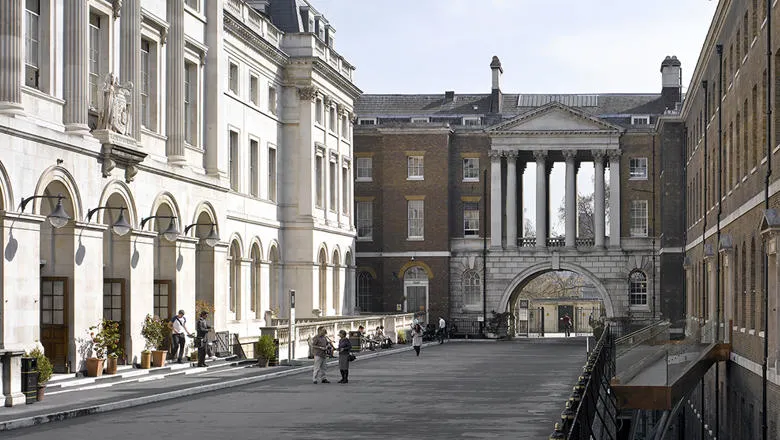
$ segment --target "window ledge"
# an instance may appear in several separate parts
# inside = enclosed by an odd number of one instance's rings
[[[424,237],[409,237],[408,236],[407,241],[424,241]]]
[[[156,138],[163,141],[167,141],[168,137],[167,136],[142,126],[141,129],[141,134]]]
[[[631,181],[644,180],[644,181],[648,180],[648,177],[646,176],[642,177],[631,177],[627,180]]]
[[[479,178],[465,178],[464,177],[463,182],[474,183],[479,183]]]
[[[356,240],[360,242],[371,242],[373,241],[373,237],[357,237]]]
[[[28,86],[22,84],[22,91],[26,93],[41,99],[60,105],[64,105],[65,101],[38,89]]]
[[[357,177],[356,182],[373,182],[373,179],[371,178],[358,178]]]
[[[407,177],[406,181],[423,181],[424,179],[424,177]]]

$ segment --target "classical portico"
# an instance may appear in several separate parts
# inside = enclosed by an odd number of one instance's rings
[[[490,245],[494,249],[566,247],[572,249],[580,247],[620,248],[620,158],[619,139],[624,129],[557,102],[553,102],[487,130],[491,140],[491,218]],[[594,237],[577,237],[577,173],[582,162],[592,162],[594,166]],[[555,162],[565,162],[565,236],[561,238],[549,238],[550,215],[550,173]],[[522,236],[522,193],[518,184],[529,162],[535,163],[536,175],[536,225],[535,237]],[[610,181],[609,241],[605,225],[605,165],[609,165]],[[501,177],[505,161],[506,179]]]

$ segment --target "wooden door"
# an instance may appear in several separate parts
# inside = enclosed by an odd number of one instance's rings
[[[46,355],[52,363],[56,373],[65,373],[68,365],[68,277],[43,277],[41,281],[40,298],[40,305],[41,341]]]
[[[568,315],[569,319],[569,325],[573,325],[573,318],[574,314],[573,305],[558,305],[558,332],[562,333],[565,332],[565,327],[563,319],[564,315]]]
[[[124,308],[125,302],[125,279],[104,279],[103,302],[103,317],[105,319],[119,323],[120,342],[119,345],[123,354],[119,359],[125,359],[125,340],[126,342],[125,331],[126,327],[125,322]]]
[[[172,286],[173,285],[171,280],[154,280],[153,303],[153,311],[154,315],[167,322],[176,314],[174,301],[175,297]],[[171,337],[166,337],[164,341],[164,349],[168,350],[172,349]],[[194,312],[191,316],[195,316]]]

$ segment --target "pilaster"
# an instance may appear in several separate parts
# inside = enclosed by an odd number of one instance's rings
[[[501,248],[502,244],[502,224],[501,201],[501,160],[502,154],[500,151],[492,150],[488,153],[491,163],[491,219],[490,242],[492,248]]]
[[[140,46],[141,38],[140,32],[141,22],[141,0],[123,0],[120,28],[120,78],[122,82],[132,82],[133,86],[131,90],[130,120],[127,135],[140,141],[141,111],[141,83],[140,76],[141,54]]]
[[[610,248],[621,248],[621,224],[620,188],[621,183],[620,174],[620,160],[621,150],[610,150],[608,154],[610,163]],[[649,218],[650,225],[651,229],[655,219]]]
[[[166,82],[167,104],[166,120],[168,137],[166,150],[168,158],[168,162],[174,165],[184,165],[186,160],[184,154],[185,133],[184,90],[185,85],[184,76],[184,2],[180,0],[167,2],[167,15],[170,25],[168,32],[168,39],[166,44],[167,72]],[[212,83],[216,89],[220,89],[221,82]]]
[[[22,30],[24,7],[24,0],[5,0],[0,2],[0,52],[0,100],[0,114],[18,114],[23,112],[21,86],[24,78],[23,69],[24,40]]]
[[[89,9],[87,0],[73,0],[64,2],[64,23],[63,36],[64,40],[63,61],[63,97],[65,102],[63,110],[63,122],[67,131],[82,134],[89,133],[88,118],[89,90],[88,53],[89,49],[88,28],[88,17]]]
[[[224,141],[226,132],[220,99],[223,95],[222,80],[225,68],[220,59],[224,25],[206,25],[205,43],[211,49],[206,53],[205,74],[205,83],[212,86],[204,88],[204,132],[205,166],[207,175],[218,177],[227,177],[227,157],[228,153],[224,147]],[[205,13],[208,23],[223,23],[223,2],[213,1],[204,2]]]

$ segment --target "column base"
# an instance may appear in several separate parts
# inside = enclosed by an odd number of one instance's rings
[[[177,166],[183,166],[187,164],[187,162],[185,156],[181,155],[168,155],[168,162],[170,165]]]
[[[69,134],[85,135],[89,135],[91,131],[89,125],[78,123],[73,124],[65,124],[65,132]]]
[[[15,116],[24,114],[24,108],[21,103],[9,102],[0,102],[0,114],[7,115]]]
[[[26,396],[22,393],[12,393],[5,396],[5,407],[12,407],[18,405],[22,405],[26,404]]]

